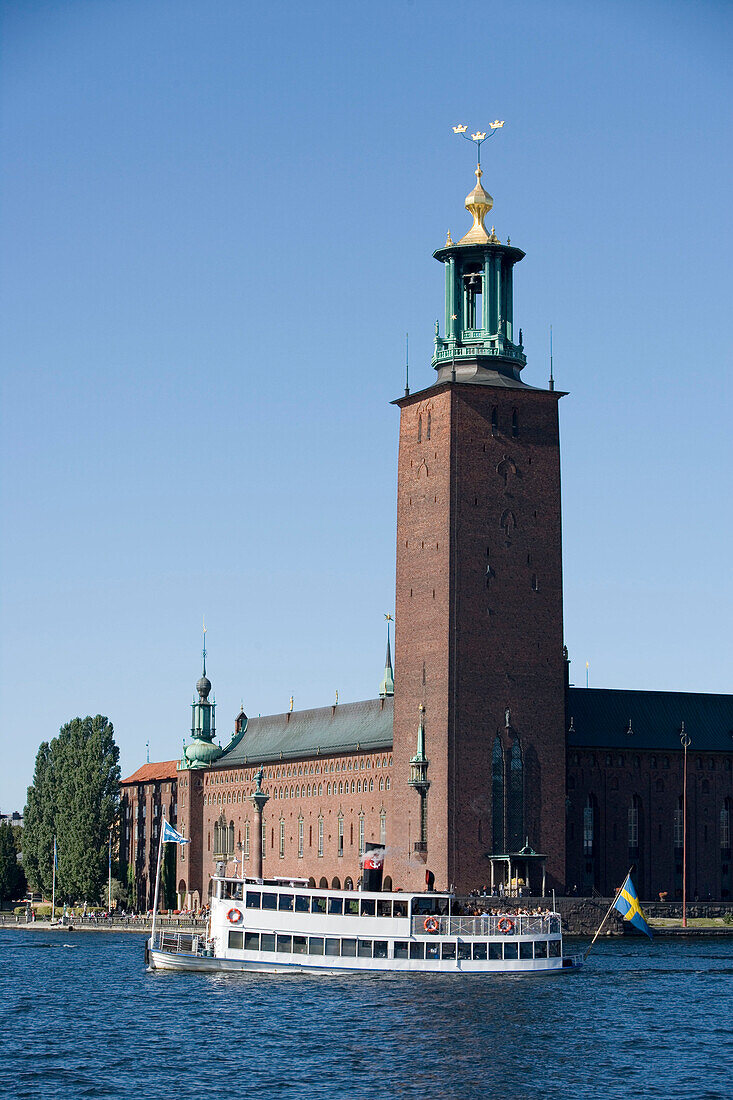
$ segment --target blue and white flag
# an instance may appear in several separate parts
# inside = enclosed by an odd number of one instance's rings
[[[163,831],[162,840],[164,843],[171,842],[182,844],[190,843],[190,840],[184,837],[173,828],[168,821],[164,819],[163,824]]]

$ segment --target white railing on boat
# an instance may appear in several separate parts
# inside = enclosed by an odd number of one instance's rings
[[[206,940],[205,936],[194,933],[176,933],[165,931],[157,932],[151,949],[168,953],[210,958],[213,954],[213,946]]]
[[[490,936],[511,934],[520,936],[561,934],[560,917],[553,915],[546,917],[509,914],[497,915],[461,916],[454,917],[442,916],[413,916],[411,934],[427,934],[449,936]]]

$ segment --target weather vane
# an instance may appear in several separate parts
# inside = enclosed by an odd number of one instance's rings
[[[478,131],[470,136],[467,134],[468,126],[466,125],[453,126],[453,132],[476,144],[477,148],[477,165],[479,169],[481,165],[480,155],[481,153],[481,145],[484,141],[493,136],[496,131],[504,126],[505,122],[502,120],[496,120],[489,124],[489,133]]]

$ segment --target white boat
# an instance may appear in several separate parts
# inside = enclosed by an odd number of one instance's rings
[[[578,970],[584,961],[580,955],[564,956],[560,915],[553,911],[531,914],[496,907],[497,898],[459,899],[454,894],[324,890],[309,887],[304,879],[243,879],[216,875],[209,922],[206,934],[156,931],[147,942],[146,956],[150,969],[218,972],[243,971],[272,972],[410,972],[454,974],[556,974]]]

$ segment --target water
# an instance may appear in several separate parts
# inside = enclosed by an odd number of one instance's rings
[[[679,941],[608,940],[595,948],[585,972],[553,978],[400,976],[227,975],[146,973],[143,964],[143,936],[125,934],[0,931],[0,1095],[6,1098],[160,1097],[233,1100],[243,1097],[313,1098],[438,1097],[442,1100],[607,1098],[688,1097],[697,1100],[730,1100],[733,1095],[733,938]]]

